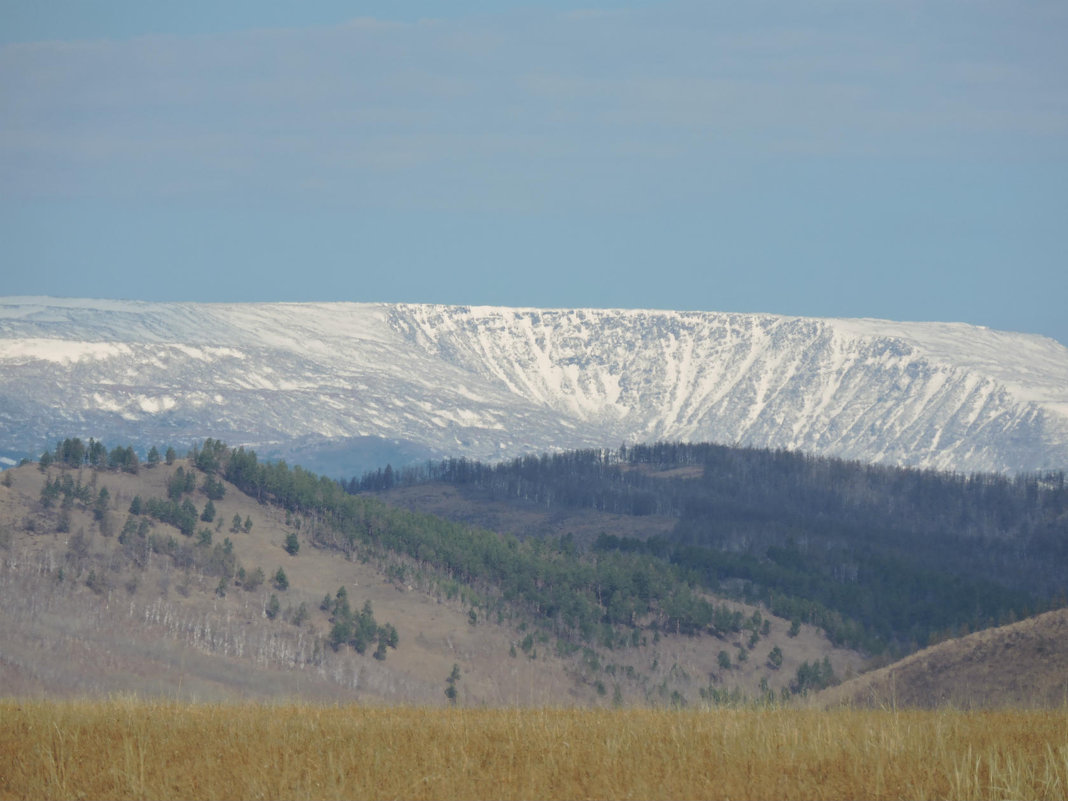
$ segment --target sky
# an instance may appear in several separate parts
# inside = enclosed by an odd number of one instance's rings
[[[0,0],[0,295],[42,295],[170,301],[370,301],[549,307],[652,308],[964,322],[1068,340],[1068,4],[1062,1],[871,0],[492,2],[119,2]]]

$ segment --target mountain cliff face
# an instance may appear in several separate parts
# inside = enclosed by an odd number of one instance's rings
[[[658,439],[719,442],[792,449],[861,460],[963,471],[1013,471],[1068,467],[1068,349],[1049,339],[958,324],[792,318],[768,315],[628,310],[550,310],[394,304],[160,304],[39,298],[0,298],[0,451],[11,457],[38,452],[66,436],[95,436],[110,443],[184,444],[210,436],[343,475],[384,460],[449,455],[489,460],[559,448],[602,447]]]

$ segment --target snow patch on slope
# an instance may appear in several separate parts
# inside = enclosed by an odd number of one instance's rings
[[[36,360],[60,363],[68,363],[89,360],[99,360],[127,354],[131,351],[126,345],[104,342],[92,342],[56,339],[31,338],[19,340],[0,340],[0,360],[9,361],[16,363]]]

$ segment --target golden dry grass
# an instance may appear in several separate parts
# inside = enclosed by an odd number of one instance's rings
[[[776,709],[652,710],[418,708],[286,705],[189,705],[118,699],[101,702],[0,701],[0,798],[871,798],[1065,798],[1068,794],[1068,711],[933,711]]]

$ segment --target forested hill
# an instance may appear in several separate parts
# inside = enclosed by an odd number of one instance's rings
[[[652,555],[582,551],[568,538],[528,539],[397,508],[371,496],[347,494],[337,481],[208,439],[181,458],[172,447],[152,447],[143,458],[130,446],[107,447],[97,439],[67,438],[33,462],[3,471],[0,486],[0,624],[0,685],[24,693],[146,690],[149,694],[256,693],[291,691],[413,703],[644,703],[739,702],[744,696],[783,699],[827,684],[860,668],[863,655],[833,646],[812,626],[790,634],[791,621],[696,590],[682,569]]]
[[[492,466],[458,458],[397,471],[387,468],[347,482],[349,492],[376,492],[430,482],[444,482],[461,488],[467,503],[502,502],[559,513],[569,509],[589,509],[632,516],[667,515],[676,520],[669,534],[617,536],[609,530],[582,545],[597,553],[627,552],[646,555],[674,566],[703,588],[766,603],[775,614],[823,626],[834,640],[876,652],[888,647],[899,654],[937,640],[1063,604],[1068,571],[1068,489],[1063,472],[1009,477],[990,474],[967,475],[870,465],[796,453],[698,444],[662,443],[621,448],[617,451],[589,450],[522,458]]]

